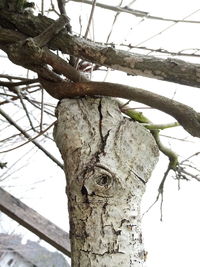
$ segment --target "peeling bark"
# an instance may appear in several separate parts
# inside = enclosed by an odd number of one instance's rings
[[[143,266],[145,255],[142,238],[140,208],[141,198],[144,192],[146,183],[158,158],[158,149],[150,133],[140,125],[122,116],[117,103],[113,100],[109,98],[83,98],[79,99],[63,99],[60,103],[57,109],[57,123],[54,130],[54,137],[62,155],[64,161],[67,180],[67,192],[69,204],[70,230],[70,234],[72,250],[72,266],[81,266],[86,267],[93,266],[130,266],[139,267]]]

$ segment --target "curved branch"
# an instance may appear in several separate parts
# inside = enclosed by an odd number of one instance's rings
[[[195,137],[200,137],[200,114],[195,111],[190,107],[181,103],[151,92],[141,89],[124,85],[104,82],[87,82],[69,83],[64,81],[57,83],[50,82],[40,77],[39,78],[42,85],[47,91],[51,95],[55,98],[60,99],[72,97],[83,96],[87,95],[90,96],[99,95],[123,98],[139,102],[150,106],[166,113],[174,117],[184,128],[188,132]]]

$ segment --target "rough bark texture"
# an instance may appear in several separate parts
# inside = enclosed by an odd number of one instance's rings
[[[54,138],[61,152],[64,161],[67,180],[67,193],[69,201],[70,233],[72,252],[72,266],[92,267],[111,266],[130,266],[139,267],[143,266],[145,252],[143,245],[141,229],[140,202],[145,189],[145,185],[153,169],[158,157],[158,149],[150,133],[144,128],[137,123],[123,117],[119,110],[118,105],[115,101],[109,98],[82,98],[78,99],[63,99],[59,104],[57,111],[58,120],[54,130]]]

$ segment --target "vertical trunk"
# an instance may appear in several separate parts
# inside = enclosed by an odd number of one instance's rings
[[[67,190],[69,210],[71,247],[72,253],[72,266],[75,267],[100,267],[107,266],[111,267],[122,266],[126,267],[129,266],[139,267],[143,266],[144,258],[144,252],[141,229],[141,221],[140,208],[141,198],[144,192],[146,183],[157,160],[158,154],[158,150],[152,137],[147,130],[138,124],[128,119],[123,117],[116,102],[109,98],[82,98],[80,99],[65,99],[61,101],[57,109],[57,116],[58,120],[54,132],[54,137],[62,155],[64,161],[67,180]]]

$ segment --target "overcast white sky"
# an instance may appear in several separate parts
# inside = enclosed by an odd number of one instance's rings
[[[170,177],[166,183],[165,187],[163,211],[163,222],[160,222],[160,207],[158,203],[145,215],[143,221],[145,244],[148,251],[147,267],[177,267],[200,266],[200,232],[199,228],[200,222],[200,183],[194,181],[181,183],[181,190],[178,190],[177,181]],[[8,163],[8,169],[16,160],[16,152],[18,157],[30,150],[24,159],[24,163],[17,164],[10,171],[24,164],[28,166],[14,172],[9,178],[0,183],[7,189],[44,216],[64,229],[68,231],[67,216],[67,209],[65,193],[65,180],[62,171],[53,163],[29,144],[29,146],[21,148],[17,151],[7,153],[4,157]],[[120,14],[117,20],[110,38],[110,42],[145,46],[152,48],[160,48],[172,51],[179,51],[186,49],[200,48],[200,41],[199,36],[200,24],[193,24],[179,23],[160,34],[165,29],[174,23],[156,20],[143,19],[126,14]],[[129,76],[123,73],[110,71],[107,76],[105,72],[100,71],[92,75],[92,80],[103,80],[128,84],[156,92],[190,105],[199,112],[200,89],[137,77]],[[176,0],[161,1],[157,0],[136,0],[130,8],[147,11],[151,15],[167,18],[182,19],[193,13],[188,19],[200,21],[200,6],[199,1],[192,0],[188,1]],[[179,128],[164,131],[163,134],[185,139],[189,142],[183,142],[163,137],[163,142],[175,149],[182,159],[200,150],[200,144],[198,139],[192,138],[183,130]],[[109,33],[115,13],[111,11],[96,8],[94,16],[93,28],[88,36],[96,41],[105,42]],[[160,160],[147,187],[143,202],[143,212],[149,207],[157,196],[157,190],[164,171],[167,166],[167,159],[161,155]],[[80,33],[80,15],[81,13],[82,34],[85,30],[91,6],[78,3],[71,2],[66,5],[74,33]],[[175,121],[171,117],[151,109],[147,114],[155,123]],[[20,67],[11,67],[6,59],[1,59],[4,63],[0,65],[0,72],[18,75],[24,73]],[[19,232],[19,227],[14,228],[6,219],[2,225],[9,232],[15,230]],[[51,151],[59,158],[59,154],[56,147],[50,143],[46,143],[47,147],[51,145]],[[117,5],[120,1],[98,1],[107,4]],[[199,58],[183,58],[195,62],[199,63]],[[123,1],[122,7],[132,1]],[[134,106],[141,107],[140,103],[135,103]],[[32,238],[32,235],[26,234],[26,237]],[[196,164],[200,163],[198,158]]]

